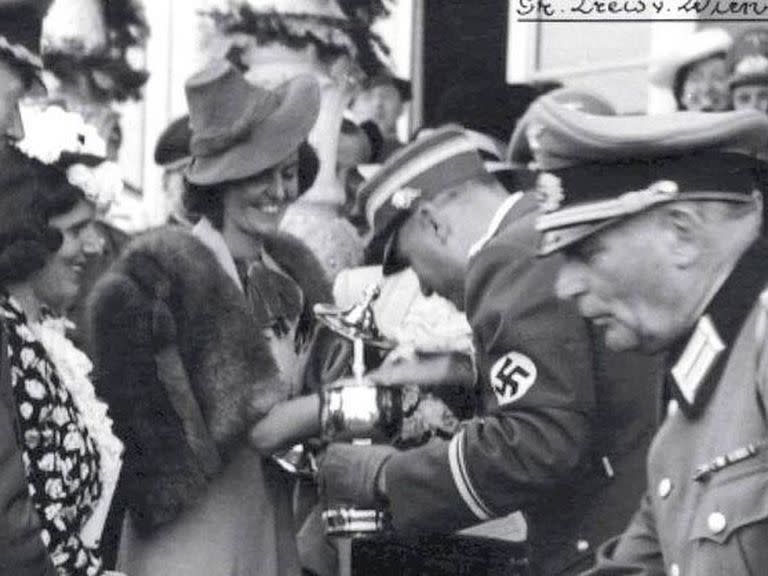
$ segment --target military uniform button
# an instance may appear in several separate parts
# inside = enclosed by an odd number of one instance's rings
[[[668,478],[664,478],[659,482],[658,489],[658,494],[661,499],[667,499],[670,494],[672,490],[672,481]]]
[[[722,513],[718,512],[714,512],[708,516],[707,523],[709,528],[712,533],[717,534],[722,532],[726,527],[727,523],[726,518]]]
[[[674,563],[670,565],[670,573],[669,571],[670,576],[680,576],[680,568],[678,564]]]
[[[584,540],[578,540],[576,547],[579,552],[585,552],[589,550],[590,546],[588,541]]]

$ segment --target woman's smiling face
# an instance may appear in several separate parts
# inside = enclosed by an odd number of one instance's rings
[[[45,266],[32,277],[33,290],[39,299],[55,311],[61,312],[76,299],[81,286],[83,273],[89,257],[100,250],[100,238],[94,227],[94,206],[83,198],[65,214],[51,217],[50,226],[58,230],[62,236],[62,244],[56,253],[51,256]]]
[[[249,235],[259,236],[275,232],[288,206],[298,198],[298,153],[295,152],[281,163],[254,176],[228,185],[224,198],[224,222],[230,224]]]

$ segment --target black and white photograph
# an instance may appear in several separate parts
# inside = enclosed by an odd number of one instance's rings
[[[768,0],[0,0],[0,576],[768,576],[768,196]]]

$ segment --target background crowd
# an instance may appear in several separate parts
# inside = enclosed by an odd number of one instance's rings
[[[113,570],[129,576],[339,574],[345,570],[343,549],[325,534],[320,511],[329,503],[363,507],[387,506],[395,532],[406,535],[455,532],[525,543],[529,566],[538,574],[575,574],[594,565],[598,574],[761,574],[765,567],[766,490],[763,474],[743,489],[752,505],[683,488],[687,481],[664,475],[669,461],[706,465],[711,452],[696,449],[697,426],[664,428],[648,462],[648,449],[666,413],[698,422],[711,395],[724,421],[756,427],[731,445],[704,435],[717,456],[701,477],[760,453],[762,390],[732,388],[748,358],[696,373],[702,350],[682,368],[689,331],[712,361],[733,345],[765,278],[756,241],[761,226],[763,161],[768,153],[768,26],[736,36],[712,27],[692,35],[650,66],[648,82],[669,92],[670,116],[623,118],[605,95],[551,81],[499,88],[496,110],[479,109],[475,86],[447,91],[433,122],[403,139],[402,120],[413,95],[410,83],[390,71],[371,24],[387,10],[382,2],[322,1],[215,3],[199,16],[210,28],[207,63],[184,83],[188,113],[169,124],[155,145],[154,160],[163,170],[164,225],[139,232],[124,225],[134,191],[116,162],[125,132],[115,104],[140,97],[149,73],[130,57],[152,32],[136,0],[0,0],[0,531],[0,575],[94,576]],[[315,319],[316,303],[352,307],[371,283],[381,288],[374,308],[381,333],[398,344],[387,356],[368,352],[369,380],[391,387],[412,387],[414,398],[402,429],[389,445],[320,443],[322,389],[352,374],[352,346]],[[615,328],[606,310],[588,308],[587,287],[623,276],[598,258],[597,240],[622,229],[621,220],[666,203],[682,189],[686,200],[727,206],[722,209],[669,213],[680,236],[694,220],[719,244],[695,227],[703,256],[683,265],[688,244],[666,246],[692,280],[676,301],[662,282],[679,278],[640,258],[633,288],[663,295],[669,319],[686,310],[681,326],[648,325],[657,309],[633,301],[615,314],[637,330]],[[709,498],[716,508],[702,521],[721,549],[701,552],[673,527],[698,523],[696,509]],[[693,322],[713,305],[734,314],[722,332]],[[289,454],[320,462],[311,480],[294,471]],[[729,392],[696,392],[715,373]],[[680,492],[681,501],[671,513],[659,503]],[[676,432],[684,440],[671,451],[662,441]],[[624,262],[651,246],[638,239]],[[753,321],[759,350],[766,318]],[[678,304],[702,288],[695,306]]]

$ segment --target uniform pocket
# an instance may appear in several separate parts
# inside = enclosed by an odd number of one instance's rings
[[[751,461],[723,470],[712,477],[710,483],[704,486],[704,491],[695,512],[690,532],[690,540],[693,547],[693,564],[691,574],[708,574],[751,575],[764,574],[768,563],[768,469],[767,463]]]

